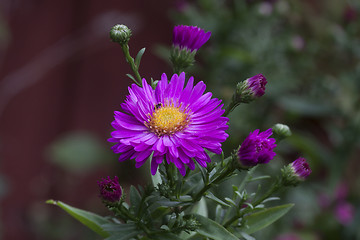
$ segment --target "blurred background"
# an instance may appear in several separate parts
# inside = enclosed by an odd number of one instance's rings
[[[119,110],[131,80],[124,75],[131,72],[123,57],[120,47],[109,40],[108,31],[116,23],[127,24],[134,33],[129,45],[133,56],[143,47],[147,48],[140,67],[141,77],[157,79],[163,73],[172,74],[168,59],[168,51],[171,44],[173,26],[179,24],[196,25],[212,32],[211,40],[202,47],[197,55],[198,64],[189,71],[196,79],[204,81],[215,96],[229,102],[236,83],[261,72],[268,78],[267,93],[256,102],[238,107],[230,116],[229,138],[224,145],[224,151],[228,153],[240,144],[250,131],[259,128],[263,131],[278,122],[290,125],[293,135],[278,145],[278,158],[259,169],[269,175],[277,175],[281,166],[294,160],[301,155],[307,158],[314,172],[303,185],[282,193],[282,201],[296,204],[289,214],[272,226],[257,234],[256,239],[299,240],[360,239],[360,175],[360,132],[360,2],[356,0],[229,0],[125,1],[65,0],[61,1],[27,0],[2,0],[0,6],[0,239],[100,239],[59,209],[44,203],[48,199],[58,199],[75,206],[102,214],[108,214],[98,198],[97,180],[108,175],[118,175],[126,191],[129,184],[144,184],[149,173],[145,167],[135,171],[132,161],[118,163],[106,140],[110,135],[114,110]]]

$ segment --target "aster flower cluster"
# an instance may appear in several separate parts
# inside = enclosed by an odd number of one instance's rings
[[[254,219],[264,216],[264,227],[272,223],[291,209],[292,204],[288,204],[266,208],[265,203],[273,199],[272,195],[287,186],[294,186],[308,177],[311,170],[305,158],[299,158],[283,168],[281,175],[273,183],[269,190],[261,195],[248,193],[244,187],[251,179],[256,166],[270,163],[277,155],[275,151],[279,141],[291,135],[290,129],[285,125],[279,123],[264,131],[257,129],[249,133],[239,146],[233,146],[234,152],[226,157],[227,153],[223,151],[222,144],[228,139],[229,115],[233,109],[242,103],[249,103],[265,94],[267,80],[263,74],[258,74],[238,83],[232,98],[225,108],[221,100],[213,96],[212,92],[206,91],[206,83],[187,75],[185,70],[195,62],[194,55],[209,39],[212,33],[195,26],[175,26],[173,34],[173,42],[170,58],[173,64],[174,74],[162,74],[159,80],[147,80],[140,77],[139,68],[140,62],[145,49],[140,50],[135,59],[130,56],[128,43],[132,33],[125,25],[115,25],[109,34],[113,41],[119,43],[135,77],[128,75],[135,82],[128,87],[126,99],[114,113],[114,119],[111,124],[113,130],[108,141],[114,144],[110,149],[119,156],[119,162],[131,160],[137,169],[149,161],[152,184],[144,188],[131,186],[128,191],[123,191],[117,176],[104,178],[98,181],[100,196],[103,202],[113,213],[113,217],[105,218],[67,205],[58,201],[48,201],[59,206],[104,238],[109,239],[193,239],[194,234],[199,239],[237,239],[261,229]],[[233,186],[232,197],[216,196],[212,189],[238,173],[238,171],[247,171],[246,177],[239,187]],[[206,199],[216,204],[215,219],[209,219]],[[131,197],[127,202],[125,192]],[[256,211],[256,218],[252,217]]]

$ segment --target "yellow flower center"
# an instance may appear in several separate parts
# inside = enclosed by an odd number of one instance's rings
[[[188,125],[190,121],[188,113],[185,113],[186,109],[182,110],[180,108],[181,106],[175,108],[173,104],[162,106],[161,104],[158,104],[154,107],[154,111],[152,115],[149,114],[149,121],[144,123],[149,129],[149,130],[153,132],[159,136],[167,135],[171,135],[175,133],[184,129]]]

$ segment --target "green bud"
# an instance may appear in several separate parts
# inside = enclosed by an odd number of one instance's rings
[[[189,67],[193,65],[195,61],[194,57],[195,59],[196,50],[192,51],[191,51],[186,48],[180,48],[177,46],[173,46],[170,53],[170,59],[173,65],[175,74],[176,73],[179,74],[184,71]]]
[[[297,186],[300,182],[298,178],[295,174],[294,169],[293,169],[291,164],[290,164],[286,166],[285,166],[281,169],[282,175],[282,182],[284,186]]]
[[[186,225],[185,227],[187,230],[194,231],[199,228],[201,224],[195,219],[193,218],[189,218],[191,219],[186,220]]]
[[[121,24],[116,24],[118,25],[113,26],[110,31],[110,37],[114,43],[115,42],[116,42],[122,45],[125,44],[127,44],[132,34],[131,30],[126,26]]]
[[[284,124],[276,123],[272,128],[274,136],[277,141],[279,141],[283,139],[292,135],[290,128],[286,125]]]

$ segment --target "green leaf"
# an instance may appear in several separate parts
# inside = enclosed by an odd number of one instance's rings
[[[208,211],[206,202],[204,197],[202,197],[200,201],[195,204],[191,211],[193,213],[195,213],[203,216],[206,217],[208,216]]]
[[[119,224],[109,223],[111,224],[106,224],[102,225],[103,229],[110,233],[112,235],[105,239],[108,240],[126,240],[131,239],[136,236],[142,233],[142,231],[138,229],[135,223]]]
[[[196,235],[192,235],[188,238],[185,239],[187,240],[204,240],[208,239],[203,236],[199,234],[194,234]]]
[[[160,184],[162,183],[161,174],[159,170],[158,170],[155,175],[150,174],[151,176],[152,183],[154,187],[157,187],[159,183]],[[152,158],[154,152],[152,152],[152,153],[149,157],[147,161],[147,162],[151,162]]]
[[[209,192],[208,191],[206,196],[205,194],[205,197],[210,199],[226,207],[230,207],[231,206],[220,199],[216,197],[213,193]]]
[[[214,221],[206,217],[196,214],[191,215],[201,224],[199,228],[195,231],[199,234],[203,236],[208,237],[211,239],[216,240],[238,240],[238,237],[237,237],[227,230],[222,226]]]
[[[102,225],[111,223],[109,220],[94,213],[79,209],[66,204],[60,201],[49,200],[45,203],[52,204],[58,206],[64,210],[73,217],[92,230],[104,238],[109,237],[109,233],[102,228]]]
[[[135,210],[139,209],[141,201],[141,197],[139,193],[135,187],[131,185],[130,190],[130,198],[131,208]]]
[[[128,77],[135,82],[137,82],[134,77],[130,74],[126,74],[127,78]]]
[[[146,48],[142,48],[138,53],[135,59],[135,63],[138,69],[139,69],[141,59],[144,53]]]
[[[161,233],[151,236],[151,239],[158,240],[183,240],[183,239],[174,234],[166,232],[162,233]]]
[[[244,216],[244,221],[246,226],[242,227],[240,230],[248,234],[251,234],[260,230],[268,226],[280,218],[288,212],[294,205],[295,204],[287,204],[283,205],[270,208],[265,209],[245,217]]]

